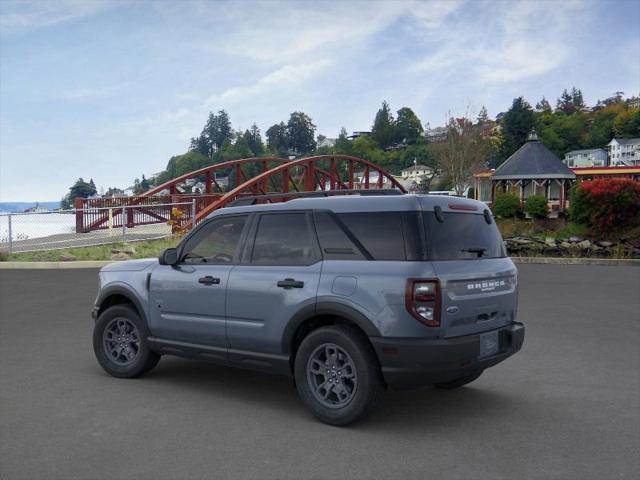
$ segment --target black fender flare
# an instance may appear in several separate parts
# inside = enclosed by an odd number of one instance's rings
[[[101,289],[95,302],[96,307],[99,309],[107,298],[114,295],[119,295],[126,298],[134,305],[140,316],[147,326],[149,327],[146,310],[143,307],[142,303],[135,293],[124,285],[118,284],[107,286]]]
[[[343,318],[359,327],[369,337],[377,337],[382,335],[377,327],[362,313],[353,307],[342,303],[328,301],[326,302],[319,302],[313,305],[309,305],[303,308],[294,315],[289,321],[284,329],[282,341],[282,349],[283,353],[289,354],[293,353],[291,347],[294,336],[299,327],[306,321],[314,317],[321,315],[326,315],[337,316]]]

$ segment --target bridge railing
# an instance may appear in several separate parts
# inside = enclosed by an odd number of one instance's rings
[[[190,223],[195,213],[202,210],[220,198],[221,194],[201,194],[197,195],[181,194],[172,194],[173,195],[142,196],[76,199],[74,204],[76,220],[76,233],[85,233],[97,230],[122,227],[124,225],[129,228],[142,225],[163,224],[173,220],[179,225]],[[174,215],[174,209],[178,209],[182,213],[178,216]]]

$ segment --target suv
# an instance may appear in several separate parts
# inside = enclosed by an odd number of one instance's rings
[[[99,363],[112,376],[128,378],[148,373],[165,353],[291,376],[305,405],[323,422],[340,426],[356,421],[372,411],[386,388],[398,389],[432,386],[451,390],[476,380],[483,371],[519,351],[524,341],[524,326],[516,321],[517,297],[517,270],[507,254],[491,213],[483,203],[467,199],[424,195],[364,195],[300,198],[280,203],[234,206],[217,210],[188,234],[177,247],[165,250],[159,258],[112,263],[100,271],[99,291],[92,314],[96,321],[92,343]]]

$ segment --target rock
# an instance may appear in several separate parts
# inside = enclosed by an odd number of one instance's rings
[[[566,241],[562,241],[560,245],[561,247],[566,248],[572,248],[573,246],[574,245]]]
[[[610,248],[615,245],[613,242],[607,241],[598,241],[597,244],[598,245],[605,248]]]
[[[582,238],[575,236],[573,236],[569,238],[569,242],[574,243],[578,243],[582,241]]]
[[[590,241],[589,240],[585,240],[578,243],[577,242],[577,246],[583,249],[587,249],[591,248],[592,245]]]
[[[75,261],[76,259],[76,258],[73,254],[69,253],[62,253],[60,256],[60,261]]]
[[[556,239],[552,237],[546,237],[545,240],[545,244],[549,246],[555,247],[556,245]]]

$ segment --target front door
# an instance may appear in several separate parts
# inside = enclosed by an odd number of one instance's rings
[[[150,281],[150,292],[151,330],[153,335],[162,339],[217,347],[226,353],[227,345],[225,327],[225,298],[230,272],[238,261],[243,232],[248,223],[248,215],[216,217],[202,226],[189,238],[180,252],[179,264],[172,266],[160,265],[153,271]]]

